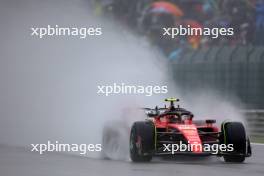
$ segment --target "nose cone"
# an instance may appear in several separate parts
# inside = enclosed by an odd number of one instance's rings
[[[196,126],[193,124],[172,124],[169,126],[176,128],[180,131],[191,146],[191,151],[195,153],[200,153],[204,150],[202,150],[202,145],[201,140],[198,133]]]

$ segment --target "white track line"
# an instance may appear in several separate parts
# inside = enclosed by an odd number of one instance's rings
[[[264,143],[252,143],[250,144],[257,145],[264,146]]]

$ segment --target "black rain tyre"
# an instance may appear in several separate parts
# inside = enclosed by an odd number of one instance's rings
[[[132,127],[131,129],[130,138],[130,157],[133,162],[147,162],[151,161],[153,152],[154,152],[155,146],[155,128],[152,122],[135,122]]]
[[[242,123],[238,122],[228,122],[221,125],[223,137],[222,142],[226,144],[226,145],[231,144],[233,144],[234,151],[228,155],[223,155],[225,162],[233,162],[240,163],[244,162],[245,158],[246,149],[247,143],[246,132],[244,127]],[[232,154],[233,152],[233,156]]]

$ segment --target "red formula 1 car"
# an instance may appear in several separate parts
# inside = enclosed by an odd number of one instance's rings
[[[214,124],[216,120],[193,120],[193,114],[185,109],[181,108],[178,104],[175,108],[174,103],[180,101],[177,99],[172,98],[164,100],[171,103],[168,108],[159,108],[157,107],[153,109],[148,108],[144,108],[148,117],[145,121],[139,121],[134,123],[131,128],[130,137],[130,157],[133,162],[151,161],[153,156],[172,155],[184,154],[185,155],[207,155],[205,156],[212,155],[222,156],[226,162],[236,162],[240,163],[244,161],[246,156],[247,157],[251,156],[251,148],[249,138],[247,137],[245,129],[242,123],[238,122],[222,122],[220,131]]]

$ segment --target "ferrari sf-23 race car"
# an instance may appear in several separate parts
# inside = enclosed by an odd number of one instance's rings
[[[215,125],[216,121],[211,119],[205,120],[193,120],[194,115],[189,111],[183,108],[178,105],[175,107],[174,103],[179,101],[179,99],[171,98],[164,100],[170,103],[169,107],[161,108],[157,107],[153,109],[149,108],[144,108],[147,118],[145,121],[140,121],[134,122],[131,128],[129,145],[130,153],[130,157],[133,162],[144,162],[151,161],[153,156],[173,155],[194,155],[201,156],[216,155],[224,158],[225,162],[235,162],[240,163],[244,162],[245,158],[251,156],[251,146],[244,127],[241,122],[226,121],[222,123],[220,129]]]

